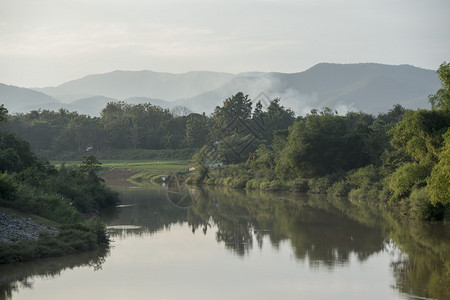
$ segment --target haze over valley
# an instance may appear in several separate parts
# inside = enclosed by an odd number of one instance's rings
[[[254,100],[269,100],[275,98],[281,98],[281,104],[292,109],[299,115],[304,115],[314,108],[330,107],[342,114],[348,111],[362,111],[375,114],[388,111],[393,105],[398,104],[410,109],[429,108],[427,97],[440,86],[438,77],[434,71],[415,67],[410,65],[388,65],[371,63],[343,64],[320,63],[303,72],[293,73],[261,72],[249,72],[236,74],[217,72],[191,72],[180,74],[164,73],[149,71],[115,71],[110,73],[90,75],[64,83],[55,87],[49,87],[29,89],[0,84],[0,100],[11,113],[24,113],[37,109],[57,110],[62,108],[97,117],[108,102],[121,101],[132,104],[147,103],[170,109],[182,105],[192,112],[211,114],[216,106],[221,105],[225,99],[241,91]]]

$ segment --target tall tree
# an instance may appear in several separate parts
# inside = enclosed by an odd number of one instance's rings
[[[204,113],[202,115],[193,113],[188,116],[186,124],[186,141],[188,146],[196,148],[201,147],[206,144],[209,139],[209,132],[208,119]]]
[[[6,122],[7,118],[8,111],[4,106],[2,103],[0,106],[0,123]]]
[[[441,109],[445,111],[450,111],[450,63],[443,62],[437,71],[439,77],[441,81],[441,88],[436,93],[429,96],[429,101],[431,104],[433,109]]]
[[[215,121],[214,134],[215,138],[220,139],[223,135],[225,131],[227,136],[232,130],[235,133],[240,133],[245,130],[245,122],[251,119],[252,109],[252,103],[248,96],[243,94],[241,91],[233,96],[225,100],[222,107],[217,106],[214,112],[213,117]]]

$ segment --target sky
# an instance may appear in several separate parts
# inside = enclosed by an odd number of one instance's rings
[[[26,87],[40,87],[53,86],[91,74],[105,73],[115,70],[151,70],[160,72],[181,73],[192,71],[213,71],[235,73],[254,71],[295,73],[303,71],[321,62],[340,63],[372,62],[397,65],[404,64],[435,70],[445,61],[450,62],[450,1],[444,0],[162,0],[0,0],[0,83]]]

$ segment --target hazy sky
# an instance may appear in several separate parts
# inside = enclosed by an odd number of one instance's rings
[[[436,70],[443,61],[450,61],[450,0],[221,0],[16,0],[0,0],[0,83],[29,87],[39,87],[55,85],[93,73],[103,73],[115,70],[149,70],[179,73],[195,70],[206,70],[236,73],[250,71],[302,72],[319,62],[353,63],[362,62],[376,62],[390,64],[407,64]]]

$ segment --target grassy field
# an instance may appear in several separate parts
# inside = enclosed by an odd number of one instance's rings
[[[99,173],[99,176],[119,176],[128,177],[123,179],[127,179],[136,182],[147,182],[159,179],[161,175],[166,175],[186,169],[192,166],[191,162],[187,160],[167,160],[163,161],[141,160],[132,160],[128,161],[122,160],[100,160],[102,167]],[[67,167],[80,165],[81,161],[70,161],[68,162],[64,162]],[[52,161],[53,166],[60,167],[62,163],[61,161]]]

